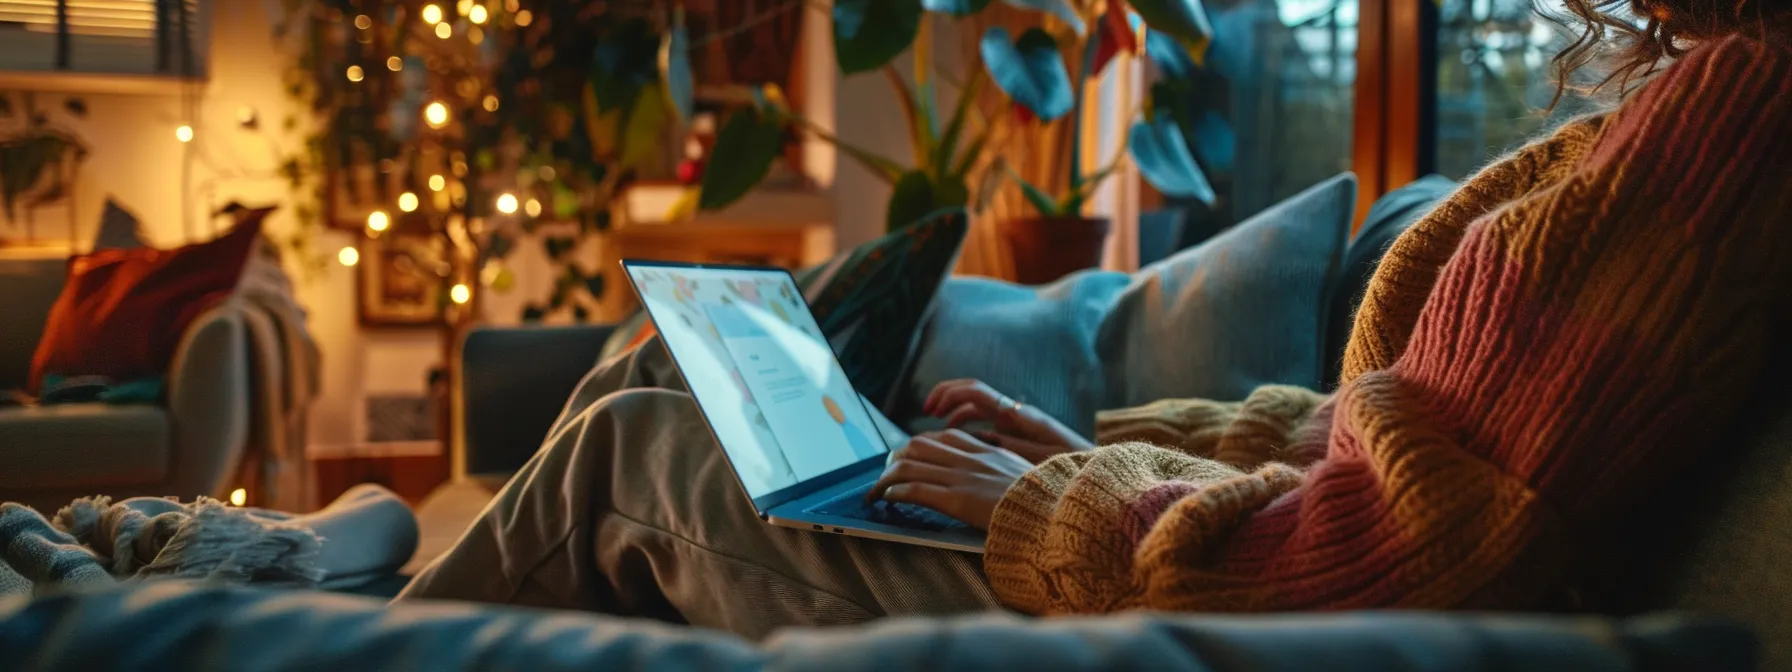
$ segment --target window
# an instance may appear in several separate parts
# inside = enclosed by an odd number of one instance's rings
[[[1557,88],[1552,58],[1573,40],[1573,33],[1535,11],[1532,0],[1442,0],[1437,4],[1435,78],[1436,93],[1435,158],[1431,169],[1457,180],[1466,177],[1498,156],[1517,147],[1569,117],[1592,111],[1600,103],[1570,90],[1552,110],[1547,110]],[[1537,4],[1547,12],[1561,13],[1561,0],[1543,0]],[[1586,72],[1576,74],[1576,86],[1596,83],[1598,77]]]
[[[1209,209],[1197,203],[1170,203],[1190,208],[1182,243],[1189,244],[1231,225],[1340,172],[1351,170],[1359,18],[1357,0],[1235,0],[1206,3],[1215,35],[1194,92],[1192,123],[1185,123],[1184,132],[1220,198],[1216,208]]]
[[[0,71],[53,72],[200,77],[204,75],[203,50],[195,47],[205,44],[205,4],[197,0],[0,0]]]

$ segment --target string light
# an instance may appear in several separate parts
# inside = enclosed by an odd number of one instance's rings
[[[421,17],[426,23],[433,24],[438,24],[443,19],[443,13],[441,8],[434,4],[430,4],[423,7],[421,11]]]
[[[456,4],[457,12],[461,15],[465,16],[469,14],[474,4],[474,0],[459,0]]]
[[[468,30],[467,35],[468,39],[472,44],[477,45],[482,43],[484,38],[483,30],[478,26],[471,26]]]
[[[229,496],[229,501],[231,505],[239,507],[244,506],[247,500],[246,489],[238,488],[232,491]]]
[[[468,19],[475,24],[485,24],[488,18],[488,11],[484,6],[475,4],[471,8],[467,13]]]
[[[458,283],[451,287],[450,292],[450,299],[457,304],[467,304],[471,297],[471,293],[470,289],[466,284]]]
[[[518,200],[515,195],[508,193],[504,193],[497,198],[496,203],[496,209],[503,214],[514,214],[518,208]]]
[[[532,21],[532,14],[528,9],[517,11],[514,17],[516,24],[520,27],[527,27]]]
[[[494,95],[489,94],[482,100],[484,109],[489,112],[496,112],[499,108],[499,99]]]
[[[387,59],[386,64],[389,70],[395,72],[401,71],[403,68],[403,60],[397,56],[392,56]]]
[[[537,217],[541,214],[542,206],[539,200],[532,198],[526,201],[524,205],[524,212],[530,217]]]
[[[365,30],[371,28],[371,18],[364,14],[356,16],[354,23],[358,29]]]
[[[431,190],[437,192],[443,191],[446,187],[446,180],[444,176],[437,174],[431,176],[428,180],[428,185]]]
[[[357,249],[352,246],[345,246],[339,252],[337,258],[342,265],[351,267],[356,265],[359,260],[359,254]]]
[[[449,116],[449,112],[446,105],[439,101],[428,103],[424,111],[426,121],[430,127],[439,129],[446,125]]]
[[[544,181],[553,182],[557,177],[557,170],[551,165],[543,165],[537,171],[539,178]]]
[[[367,228],[371,231],[376,233],[386,231],[389,227],[390,223],[390,219],[388,214],[382,210],[375,210],[368,215],[367,222]]]
[[[418,196],[414,193],[408,191],[401,194],[398,199],[398,206],[400,210],[407,213],[415,211],[419,205],[419,201]]]
[[[358,65],[352,65],[347,68],[347,77],[350,82],[359,82],[363,80],[364,76],[364,72],[362,67]]]
[[[519,0],[505,0],[505,5],[506,11],[514,12],[518,11],[520,4]]]
[[[188,143],[192,141],[194,137],[194,129],[189,125],[182,124],[175,129],[175,134],[178,141],[182,143]]]
[[[435,33],[438,38],[446,39],[452,36],[452,27],[446,23],[437,23],[435,29]]]

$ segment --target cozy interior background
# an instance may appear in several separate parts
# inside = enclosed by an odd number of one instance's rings
[[[206,81],[154,94],[69,91],[87,101],[90,114],[82,120],[59,113],[61,92],[38,92],[38,107],[52,110],[52,120],[76,133],[90,148],[69,202],[39,209],[33,213],[36,238],[48,241],[69,240],[71,222],[78,250],[87,246],[106,198],[113,197],[139,216],[148,242],[164,248],[211,237],[219,225],[208,214],[228,202],[293,204],[285,180],[274,172],[281,159],[302,138],[282,131],[282,119],[296,111],[279,78],[287,57],[271,32],[281,9],[278,0],[211,3]],[[369,395],[426,393],[427,371],[440,360],[440,334],[437,330],[362,328],[355,309],[355,270],[332,262],[319,273],[293,270],[300,300],[310,311],[310,327],[323,352],[323,390],[310,415],[311,455],[366,454],[364,404]],[[849,141],[887,156],[904,156],[908,150],[900,107],[884,78],[870,75],[843,80],[833,62],[826,22],[810,20],[805,33],[815,48],[804,66],[810,85],[805,104],[811,117]],[[810,142],[806,164],[825,188],[840,250],[882,236],[889,188],[853,161],[836,161],[829,144]],[[507,293],[485,292],[485,315],[492,324],[514,323],[525,298],[545,295],[551,282],[539,244],[523,240],[509,261],[517,276],[516,288]],[[356,241],[349,232],[320,231],[312,249],[333,259],[335,250]],[[289,210],[277,213],[267,222],[270,233],[287,234],[295,224]],[[261,120],[258,132],[239,128],[239,113],[252,108]],[[180,144],[174,129],[185,121],[195,128],[194,141]],[[956,67],[951,50],[941,48],[942,67]],[[1,80],[0,89],[29,90],[31,85]],[[10,238],[19,234],[23,224],[0,224]],[[950,24],[940,23],[942,44],[948,44]],[[1097,209],[1110,212],[1112,197],[1098,200]]]

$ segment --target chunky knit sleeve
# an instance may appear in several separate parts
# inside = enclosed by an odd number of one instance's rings
[[[1388,368],[1404,349],[1441,269],[1459,247],[1468,226],[1478,218],[1507,203],[1560,182],[1598,138],[1603,117],[1591,116],[1568,121],[1550,136],[1530,144],[1483,169],[1399,236],[1384,254],[1360,304],[1346,350],[1341,381],[1348,381],[1366,372]]]
[[[1437,278],[1404,350],[1386,368],[1357,375],[1305,421],[1325,429],[1324,457],[1303,470],[1274,461],[1247,468],[1137,442],[1049,459],[1011,488],[993,515],[984,567],[997,594],[1011,607],[1039,614],[1127,609],[1256,610],[1379,608],[1493,608],[1534,606],[1593,554],[1601,533],[1648,498],[1664,497],[1674,472],[1729,448],[1718,439],[1754,389],[1769,348],[1783,347],[1784,319],[1792,309],[1792,116],[1792,58],[1779,48],[1734,38],[1692,51],[1646,86],[1606,121],[1599,140],[1558,182],[1493,210],[1473,223]]]
[[[1096,441],[1103,445],[1134,442],[1172,449],[1192,457],[1209,458],[1245,469],[1268,462],[1308,464],[1323,452],[1323,434],[1310,431],[1316,426],[1309,422],[1328,396],[1298,387],[1274,385],[1258,388],[1244,402],[1221,402],[1193,399],[1163,400],[1142,406],[1097,413]]]

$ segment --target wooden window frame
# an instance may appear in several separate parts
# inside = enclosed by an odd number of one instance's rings
[[[1430,0],[1359,0],[1359,27],[1353,125],[1352,164],[1360,185],[1352,233],[1360,227],[1375,199],[1435,170],[1436,109],[1437,5]]]

